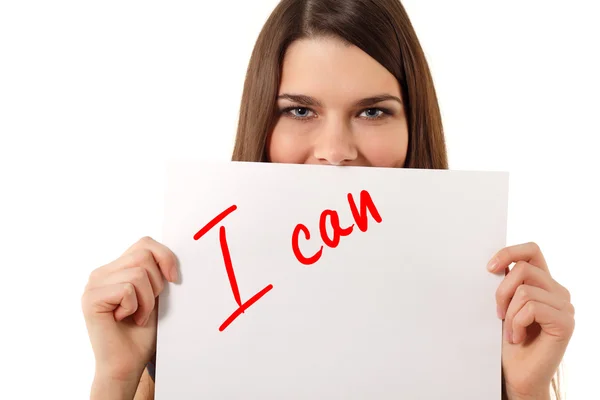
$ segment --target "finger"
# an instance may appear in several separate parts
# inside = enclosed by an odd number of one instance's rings
[[[515,316],[512,323],[512,342],[515,344],[521,343],[526,337],[527,333],[526,328],[535,322],[537,322],[545,333],[562,341],[570,339],[574,329],[574,318],[570,313],[556,309],[546,304],[534,301],[528,301]]]
[[[138,325],[144,325],[148,317],[155,305],[155,297],[148,273],[145,268],[139,267],[134,268],[128,268],[116,271],[110,275],[104,277],[100,280],[103,286],[117,284],[131,283],[134,287],[138,304],[138,308],[133,318]]]
[[[88,284],[89,287],[93,287],[102,286],[111,283],[116,283],[114,275],[122,277],[121,271],[130,270],[134,270],[140,268],[145,269],[151,284],[153,293],[156,298],[163,290],[165,285],[163,276],[157,265],[151,252],[147,250],[137,250],[116,260],[112,263],[105,266],[103,272],[95,276]]]
[[[535,243],[532,242],[513,246],[506,247],[494,255],[488,264],[488,270],[493,273],[501,272],[511,264],[514,262],[523,261],[527,262],[547,272],[549,272],[547,264],[539,246]]]
[[[156,241],[150,237],[146,236],[141,239],[124,252],[124,255],[134,253],[138,250],[149,250],[152,254],[155,260],[155,262],[167,280],[171,282],[176,282],[178,278],[177,263],[177,259],[173,252],[164,245]]]
[[[505,316],[511,301],[518,287],[523,284],[531,286],[535,286],[550,292],[557,292],[558,285],[547,272],[524,261],[518,261],[509,273],[504,278],[496,290],[496,297],[498,316],[502,320]]]
[[[122,256],[94,272],[95,275],[104,275],[109,274],[119,269],[135,267],[141,264],[148,265],[153,265],[159,270],[158,274],[164,276],[168,281],[173,282],[177,281],[178,277],[177,268],[177,260],[174,254],[165,246],[149,237],[144,237],[137,242],[125,251]]]
[[[144,268],[139,267],[137,268],[130,268],[122,270],[110,276],[112,280],[124,282],[129,282],[133,284],[139,305],[134,317],[135,322],[140,326],[145,325],[148,318],[155,306],[156,301],[148,273]]]
[[[506,313],[505,324],[505,335],[507,341],[511,342],[513,321],[516,315],[528,302],[533,301],[545,304],[558,310],[568,311],[568,302],[558,296],[536,286],[524,285],[520,285],[517,289],[511,301]]]
[[[125,293],[118,308],[115,310],[114,315],[116,321],[120,321],[129,316],[134,314],[138,309],[139,305],[134,286],[130,283],[124,283],[124,289]]]
[[[85,315],[90,316],[93,314],[112,314],[114,311],[114,318],[119,321],[136,312],[138,308],[138,304],[134,286],[130,283],[118,283],[99,287],[85,291],[82,297],[82,306]]]

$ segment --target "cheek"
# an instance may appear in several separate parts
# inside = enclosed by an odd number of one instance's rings
[[[286,129],[286,121],[279,121],[276,125],[269,139],[268,146],[268,150],[269,160],[274,163],[281,163],[304,164],[309,157],[310,153],[310,145],[305,135],[299,134],[295,132],[291,135],[290,128]]]
[[[361,135],[361,142],[359,146],[363,156],[369,165],[376,167],[403,167],[406,158],[408,146],[408,132],[406,128],[396,128],[385,132],[381,132],[371,135]]]

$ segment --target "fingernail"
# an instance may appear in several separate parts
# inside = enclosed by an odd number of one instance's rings
[[[506,332],[506,338],[507,342],[512,344],[512,331],[509,329],[507,329]]]
[[[176,267],[172,269],[171,274],[171,282],[176,282],[178,279],[178,272]]]
[[[495,256],[494,258],[490,260],[487,266],[488,271],[494,271],[498,265],[498,260]]]
[[[497,306],[497,315],[499,319],[503,319],[504,315],[503,317],[503,312],[502,308],[498,305]]]

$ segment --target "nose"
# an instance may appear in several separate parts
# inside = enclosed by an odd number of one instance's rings
[[[324,125],[322,130],[319,132],[314,148],[314,156],[321,164],[340,165],[348,164],[357,159],[358,155],[358,151],[352,130],[348,127],[346,123],[333,121]]]

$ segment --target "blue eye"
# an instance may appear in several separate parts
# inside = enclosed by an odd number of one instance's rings
[[[304,119],[313,116],[311,115],[312,111],[310,109],[302,107],[294,107],[296,108],[291,108],[286,111],[290,113],[291,113],[294,118]]]
[[[303,107],[287,107],[279,112],[283,115],[287,115],[292,118],[297,119],[307,119],[312,118],[315,116],[313,111],[309,108]]]
[[[376,108],[370,108],[365,110],[359,115],[362,117],[369,119],[376,119],[381,118],[384,113],[384,111],[380,109]]]

